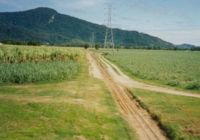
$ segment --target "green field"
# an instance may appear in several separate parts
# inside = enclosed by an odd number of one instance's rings
[[[78,73],[79,69],[79,61],[82,57],[82,52],[78,49],[61,48],[55,47],[40,47],[10,46],[1,46],[0,49],[0,83],[27,83],[45,81],[50,81],[59,80],[70,79],[76,75]]]
[[[156,50],[121,50],[117,51],[107,50],[100,50],[100,52],[108,59],[113,62],[123,70],[123,71],[134,79],[141,81],[158,85],[174,87],[180,89],[194,91],[198,93],[200,92],[200,52],[184,51],[178,51]],[[137,99],[141,106],[148,110],[154,119],[158,122],[160,126],[167,134],[170,139],[175,140],[200,140],[200,108],[199,110],[200,100],[197,98],[185,97],[158,93],[149,91],[136,89],[132,89],[132,93],[133,97]]]
[[[124,50],[126,49],[120,49],[119,51],[115,51],[113,55],[112,50],[105,50],[99,51],[103,53],[106,58],[110,60],[116,64],[124,71],[128,73],[132,77],[147,82],[164,85],[171,86],[182,89],[195,91],[200,92],[200,52],[184,51],[178,51],[156,50],[140,50],[130,49]]]
[[[4,46],[0,46],[0,63],[17,63],[30,62],[53,61],[57,60],[58,61],[77,60],[78,60],[82,52],[78,49],[69,48],[55,47],[56,46],[50,47],[45,47],[27,46],[22,46],[6,45],[2,45]]]
[[[144,108],[150,111],[155,120],[159,122],[161,126],[172,140],[199,140],[200,138],[200,111],[199,107],[200,103],[200,99],[196,98],[177,96],[159,93],[152,92],[143,90],[133,89],[132,91],[134,96],[138,99]]]
[[[132,131],[127,124],[122,118],[115,105],[110,93],[102,81],[93,78],[89,75],[88,68],[88,64],[83,50],[79,49],[81,55],[81,59],[78,59],[80,69],[72,79],[68,79],[61,81],[57,81],[49,83],[35,83],[19,85],[20,84],[6,85],[0,85],[0,139],[5,140],[12,140],[16,139],[23,140],[83,140],[132,140],[136,139]],[[45,61],[45,63],[49,63],[49,61]],[[17,63],[11,63],[12,65]]]
[[[2,46],[0,49],[0,97],[0,139],[7,140],[19,139],[22,140],[53,140],[57,139],[82,140],[133,140],[137,139],[133,131],[122,117],[115,105],[110,93],[102,81],[92,78],[89,74],[89,65],[86,58],[84,50],[79,48],[39,47],[11,46]],[[199,92],[200,72],[200,59],[199,52],[177,51],[160,51],[130,50],[120,50],[114,54],[109,50],[102,50],[105,57],[117,64],[124,71],[134,78],[147,82],[164,85],[173,86],[177,88],[191,90]],[[172,140],[196,140],[200,139],[200,113],[199,108],[200,100],[195,98],[169,95],[152,92],[148,91],[132,89],[133,94],[144,108],[148,110],[154,118],[167,133]]]

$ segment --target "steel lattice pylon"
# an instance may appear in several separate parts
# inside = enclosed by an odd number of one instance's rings
[[[107,22],[105,26],[106,30],[104,44],[104,48],[113,48],[114,50],[115,47],[113,34],[112,23],[112,5],[108,5]]]

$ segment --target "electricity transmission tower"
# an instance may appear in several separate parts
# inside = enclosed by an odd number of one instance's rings
[[[107,22],[105,26],[106,28],[105,38],[104,43],[104,48],[110,48],[110,47],[114,49],[115,47],[113,34],[112,23],[112,6],[110,3],[107,8],[107,21],[105,22]]]
[[[95,33],[93,31],[92,34],[90,41],[90,46],[92,49],[95,45]]]

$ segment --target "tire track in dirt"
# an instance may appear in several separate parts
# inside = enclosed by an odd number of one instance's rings
[[[106,66],[98,56],[90,52],[88,52],[88,57],[89,55],[92,59],[90,61],[92,60],[97,65],[96,68],[100,71],[107,86],[108,86],[112,93],[112,95],[117,104],[120,109],[121,112],[124,117],[128,122],[130,126],[134,129],[140,140],[167,140],[167,139],[164,133],[158,126],[156,122],[151,118],[150,114],[138,105],[138,103],[130,98],[129,95],[129,93],[125,87],[115,82],[113,78],[109,73]]]
[[[196,98],[200,98],[200,94],[196,94],[183,91],[179,91],[177,90],[164,87],[156,86],[157,85],[152,85],[140,82],[130,78],[126,75],[115,65],[103,57],[101,56],[99,56],[100,58],[107,67],[108,69],[109,74],[113,77],[114,81],[120,84],[130,88],[144,89],[145,90],[153,91],[157,92],[161,94],[170,94],[180,96],[192,97]]]

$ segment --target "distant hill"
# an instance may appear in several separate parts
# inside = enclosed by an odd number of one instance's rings
[[[54,10],[49,8],[38,8],[30,10],[19,12],[0,12],[0,41],[8,40],[17,41],[33,41],[42,43],[59,44],[73,43],[82,42],[88,42],[92,32],[95,32],[96,36],[96,42],[103,43],[104,39],[105,31],[105,26],[100,25],[96,24],[70,16],[61,14]],[[171,48],[176,47],[171,43],[167,42],[155,37],[142,33],[135,31],[127,31],[119,29],[114,29],[114,36],[116,45],[133,46],[144,46],[150,48]]]
[[[186,49],[190,49],[198,47],[197,46],[189,44],[183,44],[179,45],[176,45],[177,48]]]

